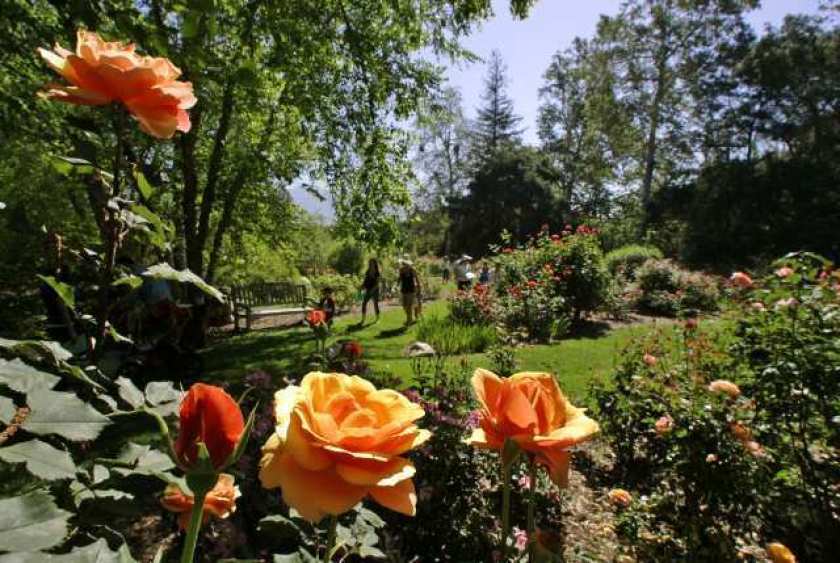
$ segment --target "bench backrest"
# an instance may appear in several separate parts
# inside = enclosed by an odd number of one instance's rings
[[[307,289],[306,285],[290,282],[270,282],[242,285],[235,285],[231,287],[231,299],[235,306],[246,307],[255,307],[275,305],[288,305],[303,306],[307,296]]]

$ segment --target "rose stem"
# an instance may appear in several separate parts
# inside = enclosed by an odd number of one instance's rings
[[[328,563],[331,561],[336,542],[338,518],[334,515],[330,515],[330,519],[327,543],[323,559],[324,563]]]
[[[512,463],[505,464],[503,460],[502,467],[502,478],[503,486],[502,490],[503,494],[502,499],[502,544],[501,548],[503,556],[502,560],[507,562],[508,548],[508,538],[510,534],[510,486],[511,477]]]
[[[535,504],[536,500],[535,496],[537,477],[537,467],[536,460],[534,455],[529,455],[529,487],[528,498],[527,521],[528,537],[529,543],[528,547],[529,557],[529,562],[533,562],[535,557],[534,551],[535,539]]]
[[[181,559],[181,563],[192,563],[200,529],[201,528],[204,506],[204,501],[208,491],[199,491],[195,493],[194,502]]]

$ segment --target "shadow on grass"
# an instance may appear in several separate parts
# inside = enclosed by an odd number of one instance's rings
[[[380,338],[390,338],[403,335],[407,332],[408,328],[407,326],[403,326],[398,328],[385,330],[380,331],[377,337]]]
[[[568,339],[595,339],[603,337],[610,332],[611,328],[608,322],[600,321],[594,321],[584,320],[576,324],[572,329]]]

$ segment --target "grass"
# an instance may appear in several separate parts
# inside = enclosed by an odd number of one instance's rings
[[[563,389],[570,397],[579,400],[585,397],[589,383],[595,378],[607,376],[615,365],[619,354],[631,339],[653,329],[656,325],[651,323],[622,327],[611,330],[599,325],[584,334],[548,345],[534,345],[517,348],[516,357],[519,371],[546,371],[556,374]],[[219,342],[203,353],[206,380],[236,383],[245,375],[256,370],[263,370],[277,377],[284,375],[303,375],[291,373],[302,357],[314,351],[314,343],[309,328],[297,327],[292,329],[262,330],[233,336]],[[383,312],[379,323],[356,327],[360,317],[356,315],[342,317],[336,321],[331,339],[351,338],[360,341],[364,350],[364,358],[376,371],[387,371],[400,379],[407,385],[411,384],[413,376],[410,360],[402,356],[403,348],[417,340],[417,325],[407,328],[403,327],[404,315],[401,309],[391,309]],[[493,368],[483,353],[453,356],[449,361],[468,372],[477,367]],[[425,305],[424,315],[446,315],[446,305],[443,300]]]

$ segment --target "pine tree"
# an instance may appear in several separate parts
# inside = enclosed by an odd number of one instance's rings
[[[485,91],[482,97],[485,105],[478,110],[474,133],[474,153],[479,160],[483,160],[503,146],[517,143],[522,130],[516,127],[522,119],[514,113],[512,100],[508,97],[505,90],[507,85],[506,68],[499,52],[494,50],[490,58],[487,77],[485,81]]]

